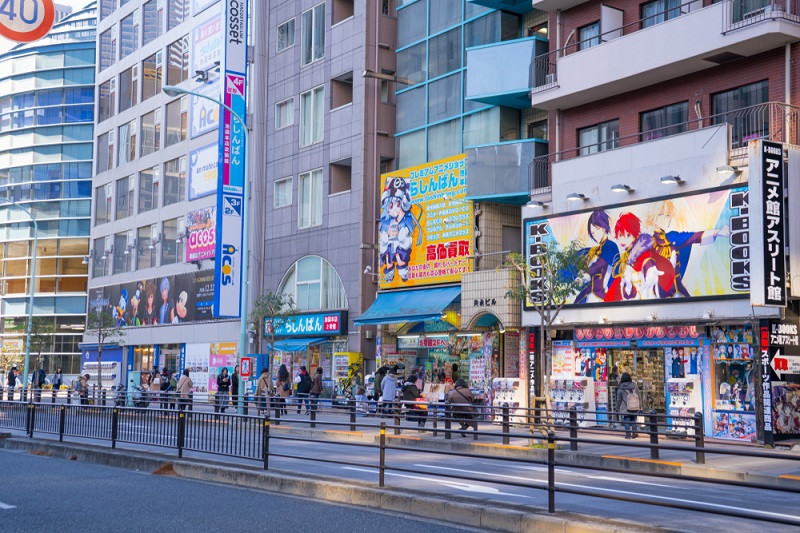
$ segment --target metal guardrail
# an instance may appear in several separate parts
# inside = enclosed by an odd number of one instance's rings
[[[487,479],[450,472],[431,472],[401,466],[387,457],[387,452],[423,453],[498,461],[547,465],[547,483],[531,479],[530,483],[503,478],[491,483],[547,491],[548,512],[556,512],[555,499],[557,492],[800,526],[800,520],[776,514],[755,516],[732,508],[707,507],[688,503],[619,495],[612,492],[582,490],[556,480],[557,467],[626,473],[623,469],[610,466],[586,466],[559,459],[556,453],[557,443],[565,443],[573,452],[582,444],[601,444],[650,449],[651,458],[659,458],[659,451],[670,450],[692,454],[696,463],[704,463],[706,453],[755,458],[800,461],[800,456],[750,449],[707,447],[703,441],[701,413],[691,417],[672,416],[653,412],[644,414],[604,412],[608,417],[643,416],[647,418],[641,431],[649,437],[647,441],[611,441],[601,438],[601,428],[585,428],[580,425],[581,418],[591,418],[600,413],[502,407],[479,407],[462,404],[407,402],[386,403],[349,401],[340,405],[315,403],[307,407],[308,417],[286,419],[285,411],[297,408],[269,399],[261,416],[190,411],[185,402],[176,410],[46,403],[0,402],[0,428],[23,430],[30,438],[36,433],[57,434],[61,442],[67,437],[109,440],[113,449],[119,442],[176,449],[180,458],[185,450],[243,458],[260,462],[266,471],[271,457],[313,461],[374,469],[378,475],[378,486],[385,487],[385,473],[392,471],[482,482]],[[536,436],[546,444],[546,460],[533,455],[497,456],[465,451],[413,447],[389,443],[388,430],[400,431],[431,431],[447,440],[458,434],[471,434],[474,439],[497,439],[507,444],[512,437],[530,439]],[[350,431],[377,430],[377,443],[322,440],[310,431],[307,436],[273,433],[270,428],[285,422],[308,428],[349,426]],[[270,449],[274,441],[300,442],[364,448],[357,460],[292,454]],[[637,474],[642,475],[794,493],[800,492],[794,487],[666,473]],[[660,437],[677,427],[694,429],[691,446],[664,443]],[[316,415],[322,412],[335,412],[345,415],[345,421],[322,421]],[[432,419],[434,428],[402,425],[403,417],[412,423]],[[370,422],[356,417],[371,411],[379,417]],[[556,434],[557,420],[564,426],[565,434]],[[458,411],[468,406],[474,409],[473,415]],[[623,431],[604,427],[605,432]],[[405,457],[402,464],[410,464]]]

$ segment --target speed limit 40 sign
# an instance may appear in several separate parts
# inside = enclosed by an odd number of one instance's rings
[[[29,42],[37,40],[45,36],[51,30],[55,16],[55,9],[52,0],[0,0],[0,35],[14,41],[23,42]]]

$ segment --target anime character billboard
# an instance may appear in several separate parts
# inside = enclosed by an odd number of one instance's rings
[[[381,289],[399,288],[437,283],[460,282],[462,273],[471,271],[470,257],[473,250],[473,228],[472,203],[466,200],[466,155],[461,155],[382,175],[381,206],[379,229],[379,273]]]
[[[537,270],[537,255],[550,246],[566,247],[573,241],[578,242],[587,260],[588,268],[581,287],[566,303],[576,305],[652,300],[678,300],[683,298],[749,295],[749,266],[748,199],[746,186],[648,202],[525,221],[526,258],[533,272]],[[538,296],[532,291],[527,306]],[[532,283],[532,287],[543,285],[540,281]]]

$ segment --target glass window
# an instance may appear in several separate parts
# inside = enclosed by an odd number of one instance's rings
[[[322,258],[315,256],[308,256],[301,259],[289,268],[279,287],[279,291],[292,297],[298,309],[304,311],[348,309],[347,297],[340,277],[331,264]]]
[[[455,70],[461,68],[462,49],[461,46],[461,30],[458,28],[436,37],[429,40],[429,59],[428,64],[429,74],[429,78],[434,78]]]
[[[172,30],[189,17],[190,0],[167,0],[167,17],[168,19],[167,30]]]
[[[299,194],[299,209],[298,224],[299,228],[306,228],[321,225],[322,221],[322,170],[321,169],[299,175],[298,196]]]
[[[186,156],[168,161],[164,164],[164,192],[163,205],[166,206],[180,202],[185,200],[187,187],[186,176]]]
[[[161,128],[160,121],[161,109],[158,108],[142,116],[141,121],[141,155],[145,156],[160,150],[160,144]]]
[[[165,146],[170,146],[186,139],[187,123],[186,98],[182,97],[167,104],[166,109],[166,131]]]
[[[36,123],[39,125],[45,125],[58,124],[62,122],[62,107],[49,107],[47,108],[40,108],[36,110]]]
[[[167,51],[168,64],[167,79],[168,85],[177,85],[188,78],[189,62],[189,40],[187,35],[169,45]]]
[[[101,21],[105,18],[112,14],[116,7],[116,0],[99,0],[99,18]]]
[[[157,52],[144,60],[142,63],[142,102],[153,96],[161,92],[162,82],[161,52]]]
[[[419,103],[425,101],[425,86],[405,91],[396,95],[397,107],[397,112],[396,125],[397,131],[404,131],[425,125],[425,106]]]
[[[421,1],[409,5],[397,10],[397,44],[399,48],[415,42],[425,38],[427,29],[425,23],[420,21],[426,21],[426,12],[427,2]]]
[[[119,76],[119,112],[122,112],[132,107],[138,103],[138,67],[134,66],[121,72]]]
[[[102,122],[109,119],[114,113],[115,83],[113,78],[101,84],[98,89],[99,102],[98,103],[98,121]]]
[[[112,65],[116,60],[116,39],[113,38],[113,33],[114,27],[113,27],[100,34],[99,43],[99,71],[102,71]]]
[[[113,132],[107,132],[97,137],[97,166],[96,171],[98,174],[113,168]]]
[[[74,105],[72,106],[68,106],[64,108],[64,123],[89,122],[93,122],[94,116],[94,105]]]
[[[117,220],[128,217],[133,214],[133,207],[134,189],[133,176],[122,178],[117,180],[116,185],[116,218]]]
[[[161,265],[173,264],[179,262],[183,256],[183,238],[179,239],[178,236],[183,233],[185,225],[183,216],[180,218],[165,220],[163,223],[163,230],[161,244]]]
[[[711,111],[714,124],[728,123],[732,125],[732,143],[736,148],[754,139],[763,138],[769,136],[769,114],[765,112],[758,112],[751,107],[765,103],[769,100],[768,81],[764,80],[711,95]]]
[[[138,213],[146,212],[158,207],[159,187],[159,178],[160,172],[158,166],[144,170],[139,173],[138,202]]]
[[[461,119],[454,120],[433,126],[428,129],[428,161],[434,161],[461,153]]]
[[[457,74],[432,82],[428,86],[428,122],[434,122],[457,115],[461,113],[461,73]]]
[[[681,12],[680,8],[681,0],[653,0],[640,5],[641,24],[641,28],[646,28],[676,17],[680,16]]]
[[[136,158],[136,120],[133,120],[128,123],[123,125],[118,128],[118,135],[119,143],[117,155],[117,167],[132,161]]]
[[[150,43],[163,33],[163,9],[158,9],[158,0],[150,0],[143,5],[142,12],[142,21],[143,45]],[[171,0],[168,4],[172,4]]]
[[[305,147],[323,140],[324,85],[309,91],[301,94],[300,109],[301,119],[300,128],[300,146]]]
[[[49,106],[58,105],[62,104],[63,100],[63,93],[62,89],[56,89],[52,90],[48,90],[38,91],[36,94],[36,98],[37,106]]]
[[[288,206],[292,204],[292,178],[290,177],[284,179],[278,180],[274,183],[274,207],[276,208]]]
[[[94,89],[91,87],[69,87],[64,90],[65,94],[65,103],[67,104],[94,103]]]
[[[293,97],[277,103],[275,107],[275,129],[281,129],[294,124],[294,101]]]
[[[600,23],[598,21],[591,24],[579,28],[578,33],[578,49],[583,50],[600,44],[600,40],[599,36],[600,32]]]
[[[295,45],[295,20],[294,18],[278,26],[277,31],[277,53]]]
[[[580,129],[578,131],[580,151],[579,155],[586,155],[608,150],[619,147],[619,120],[615,119],[592,126]]]
[[[301,52],[302,64],[305,65],[324,57],[325,41],[325,4],[321,3],[302,14],[302,48]]]
[[[461,12],[462,0],[437,0],[430,3],[429,10],[430,24],[428,34],[432,35],[461,22]]]
[[[130,262],[128,261],[129,253],[128,248],[127,250],[128,237],[127,233],[118,233],[114,235],[113,258],[113,274],[123,273],[129,271],[129,266]]]
[[[405,168],[421,164],[426,162],[427,149],[426,144],[426,133],[424,129],[413,133],[402,135],[397,137],[397,157],[398,161],[397,168]]]
[[[151,268],[156,266],[156,260],[155,245],[153,243],[153,237],[157,235],[157,226],[153,225],[138,228],[137,233],[137,269]],[[146,305],[150,286],[147,286],[145,293],[145,301],[140,305]],[[155,295],[155,290],[153,287],[153,294]]]
[[[757,369],[754,364],[752,348],[750,344],[740,344],[736,343],[726,344],[719,343],[712,346],[714,365],[713,369],[714,381],[714,408],[720,410],[753,412],[756,408],[756,400],[757,394],[755,382]]]
[[[688,101],[666,106],[640,114],[640,123],[641,141],[651,140],[687,131],[688,127]]]
[[[106,269],[110,264],[106,243],[106,237],[101,237],[94,240],[93,253],[93,277],[99,277],[108,275],[110,268]]]
[[[112,205],[113,199],[113,184],[110,183],[105,185],[100,186],[95,189],[95,225],[111,222],[113,209]]]
[[[138,26],[134,22],[135,13],[132,13],[120,21],[120,59],[126,57],[138,48]]]
[[[424,42],[406,49],[397,53],[397,77],[417,83],[425,81],[427,74],[426,51],[426,44]]]

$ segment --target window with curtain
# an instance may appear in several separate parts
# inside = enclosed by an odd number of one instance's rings
[[[732,125],[732,144],[736,146],[745,144],[750,140],[767,137],[769,133],[769,118],[768,113],[753,112],[753,109],[746,109],[769,101],[768,80],[764,80],[711,95],[711,111],[714,124],[728,123]]]
[[[619,119],[605,122],[578,130],[579,143],[580,149],[579,155],[587,155],[615,148],[619,146]]]
[[[295,19],[293,18],[279,25],[277,29],[277,47],[276,52],[280,52],[294,45],[295,43]]]
[[[324,57],[325,41],[325,4],[322,3],[309,10],[302,13],[301,24],[302,30],[301,34],[302,46],[301,53],[302,65],[306,65],[311,63]]]
[[[294,124],[294,98],[289,98],[289,99],[276,103],[275,108],[275,129],[281,129]]]
[[[318,169],[310,172],[304,173],[299,175],[298,189],[298,227],[302,229],[311,227],[321,225],[322,221],[322,170]]]
[[[688,127],[688,100],[656,109],[640,113],[640,123],[641,141],[651,140],[687,131]]]
[[[159,167],[156,166],[149,169],[142,170],[139,174],[138,201],[138,213],[146,212],[158,207],[159,185]]]
[[[124,124],[118,128],[118,144],[117,167],[134,160],[136,156],[136,119]]]
[[[578,28],[578,49],[583,50],[600,44],[600,23],[598,21],[582,27]]]
[[[300,129],[300,146],[303,147],[323,141],[324,99],[324,85],[303,93],[300,96],[300,112],[301,118]]]
[[[274,202],[273,204],[275,208],[290,206],[292,203],[292,177],[285,178],[275,181],[274,186]]]
[[[292,297],[297,308],[302,311],[320,311],[343,309],[348,309],[347,296],[341,279],[334,267],[327,261],[317,256],[305,256],[292,265],[284,276],[279,287],[279,291]]]
[[[646,28],[677,17],[681,15],[681,0],[654,0],[640,5],[641,24],[641,28]]]

